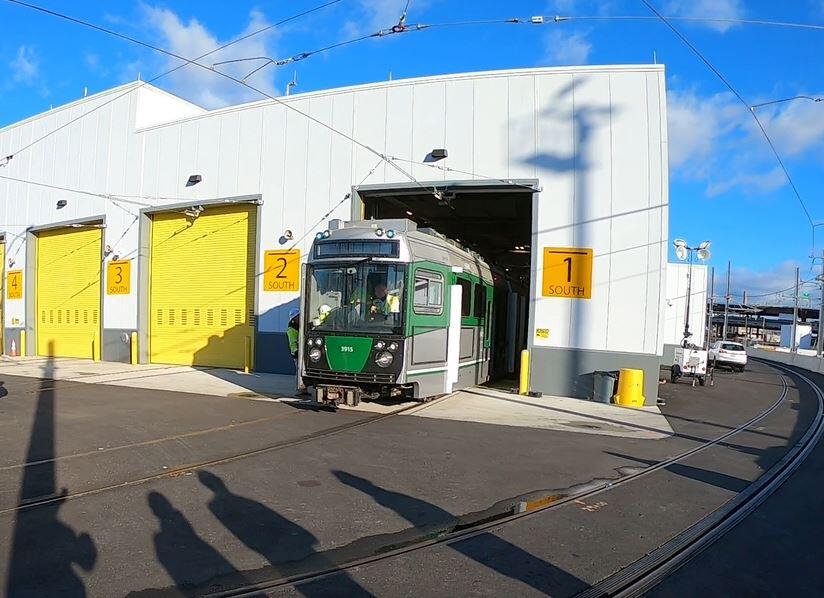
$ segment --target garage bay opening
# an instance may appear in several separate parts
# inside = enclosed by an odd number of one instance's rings
[[[516,181],[510,184],[464,182],[453,184],[413,184],[402,186],[362,186],[357,190],[361,201],[353,200],[353,219],[408,219],[416,222],[419,228],[431,229],[480,255],[490,267],[494,281],[491,375],[494,384],[508,388],[516,386],[520,351],[526,347],[530,308],[529,303],[532,268],[533,203],[537,197],[537,184],[533,181]]]

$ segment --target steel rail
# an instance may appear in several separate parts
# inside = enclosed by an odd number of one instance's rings
[[[776,491],[801,464],[815,447],[824,433],[824,393],[819,386],[801,372],[773,361],[757,360],[796,375],[812,389],[818,400],[817,414],[805,433],[791,449],[766,472],[730,501],[700,521],[636,562],[578,594],[575,598],[598,598],[606,596],[620,598],[641,596],[711,545],[748,516]]]
[[[504,513],[500,516],[493,519],[487,518],[476,524],[469,524],[447,528],[439,532],[428,531],[418,542],[411,542],[400,548],[370,555],[359,559],[355,559],[320,570],[252,583],[230,589],[204,594],[210,598],[223,598],[249,596],[258,596],[261,592],[289,585],[296,585],[329,577],[352,568],[382,561],[421,550],[435,545],[459,543],[485,533],[495,532],[516,521],[577,500],[594,496],[639,479],[670,466],[720,443],[730,437],[745,431],[774,412],[786,399],[789,388],[785,377],[781,376],[782,390],[774,402],[764,411],[736,427],[715,438],[651,466],[613,481],[609,481],[579,493],[567,495],[557,500],[541,499],[533,501],[534,507],[527,506],[523,512]]]
[[[240,452],[227,456],[181,465],[158,473],[81,491],[32,499],[4,509],[0,509],[0,516],[12,514],[54,504],[124,488],[140,485],[165,478],[176,477],[189,472],[244,459],[301,445],[395,417],[413,409],[421,408],[423,404],[415,403],[393,411],[376,415],[301,436],[297,438],[282,441],[259,448]]]

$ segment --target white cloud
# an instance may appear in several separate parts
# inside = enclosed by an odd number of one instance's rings
[[[546,53],[544,58],[548,63],[560,65],[579,65],[586,64],[593,47],[587,39],[586,33],[561,29],[552,29],[546,35],[544,41]]]
[[[709,182],[706,191],[707,195],[711,197],[717,196],[736,188],[748,195],[769,193],[783,186],[787,181],[782,169],[778,166],[765,172],[747,173],[730,175],[726,178],[717,179]]]
[[[670,167],[682,169],[693,175],[703,172],[702,164],[712,155],[725,135],[739,126],[740,115],[736,114],[740,110],[731,94],[718,94],[707,97],[702,97],[691,91],[682,92],[671,90],[667,94]]]
[[[734,302],[740,301],[745,290],[748,295],[748,303],[752,304],[756,303],[785,304],[791,302],[792,289],[795,284],[795,266],[801,266],[801,277],[803,281],[807,270],[805,266],[791,261],[785,261],[775,266],[762,270],[755,270],[747,268],[732,268],[730,278],[731,293]],[[715,291],[716,301],[721,301],[726,289],[726,270],[717,266],[716,270]],[[813,287],[809,284],[804,284],[801,291],[810,291]]]
[[[39,60],[32,46],[22,45],[18,48],[15,58],[9,64],[13,83],[27,85],[32,85],[39,79]]]
[[[231,40],[220,40],[194,17],[184,23],[177,14],[166,8],[142,5],[148,28],[165,49],[192,60]],[[263,99],[261,95],[231,80],[193,65],[187,65],[168,76],[166,80],[171,91],[206,108],[216,108],[252,100]],[[265,56],[276,57],[272,43],[276,30],[270,30],[210,55],[199,62],[206,64],[232,59]],[[270,95],[281,95],[280,91],[275,88],[276,69],[269,66],[246,81]],[[220,66],[215,68],[236,78],[241,78],[261,62],[248,62]],[[232,38],[258,30],[269,24],[262,12],[254,10],[250,13],[248,26]],[[180,64],[179,60],[169,57],[162,68],[170,69]]]
[[[663,14],[698,18],[703,17],[721,19],[742,19],[745,15],[745,11],[740,0],[670,0],[664,5]],[[704,23],[695,23],[722,33],[735,26],[733,23],[715,22],[708,22]]]
[[[811,150],[821,151],[824,138],[824,104],[802,99],[782,104],[774,104],[771,109],[759,108],[758,115],[768,133],[774,141],[782,155],[797,156]]]
[[[692,90],[669,90],[668,97],[669,162],[674,178],[678,179],[705,182],[708,196],[716,196],[735,189],[748,194],[764,194],[782,187],[786,180],[749,111],[728,92],[703,97]],[[757,113],[782,158],[786,160],[820,160],[824,152],[824,122],[821,103],[797,101],[759,109]]]

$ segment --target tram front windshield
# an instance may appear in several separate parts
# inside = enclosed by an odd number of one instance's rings
[[[403,292],[405,265],[362,261],[349,264],[321,265],[310,265],[307,313],[308,330],[330,332],[361,332],[391,334],[402,334]]]

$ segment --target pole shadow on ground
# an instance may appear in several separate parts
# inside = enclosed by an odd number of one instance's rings
[[[55,596],[74,598],[86,596],[86,587],[74,564],[87,573],[93,569],[97,560],[97,549],[89,534],[76,532],[59,518],[58,513],[69,491],[65,488],[57,490],[55,458],[56,430],[56,404],[57,392],[54,388],[54,361],[49,357],[44,367],[44,374],[37,391],[36,404],[19,496],[18,505],[23,506],[35,500],[49,498],[58,499],[46,505],[18,511],[14,524],[9,560],[5,595],[11,598]],[[49,343],[49,356],[54,352],[53,344]]]
[[[450,548],[499,574],[521,582],[543,593],[553,595],[573,595],[589,587],[587,583],[554,565],[491,533],[483,533],[473,537],[448,544]],[[393,511],[416,527],[429,527],[434,522],[454,522],[457,518],[444,509],[423,500],[398,492],[383,488],[364,478],[342,471],[336,470],[332,473],[344,484],[371,496],[378,505]]]

